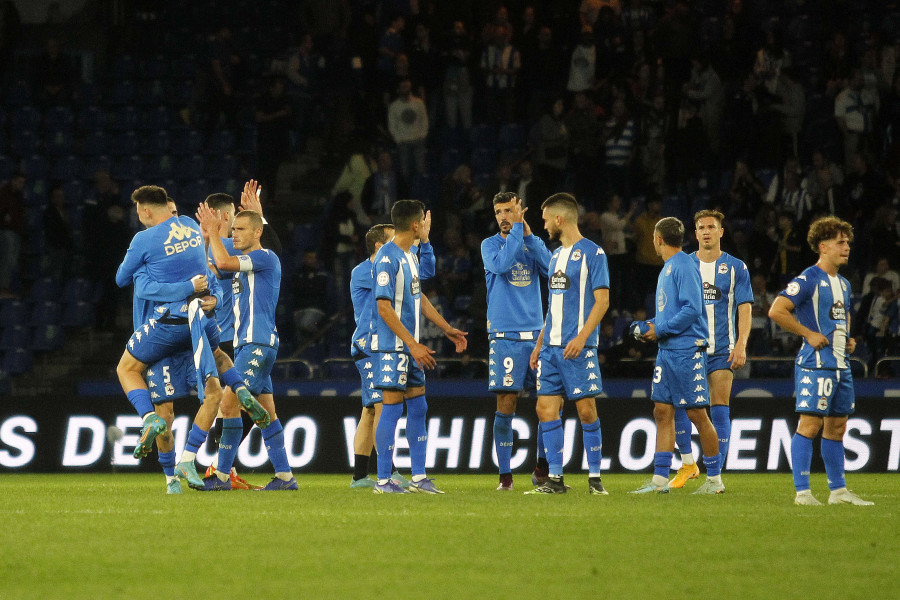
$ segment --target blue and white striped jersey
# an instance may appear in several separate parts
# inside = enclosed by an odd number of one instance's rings
[[[390,241],[379,249],[376,255],[374,265],[375,282],[374,295],[376,300],[385,299],[390,301],[395,312],[403,325],[416,341],[419,342],[421,321],[421,290],[418,260],[412,252],[405,252],[394,242]],[[377,313],[377,308],[373,308],[375,312],[372,340],[370,345],[373,351],[397,351],[410,352],[404,342],[399,338],[394,333]]]
[[[593,290],[609,287],[609,275],[607,258],[601,247],[586,238],[583,238],[568,248],[562,247],[555,250],[549,262],[549,302],[544,329],[544,344],[551,346],[564,346],[578,335],[595,303]],[[589,335],[585,347],[597,347],[599,326]]]
[[[538,274],[547,278],[551,254],[541,239],[533,234],[524,238],[524,226],[516,222],[505,238],[499,233],[484,240],[481,246],[487,289],[487,328],[490,338],[503,337],[507,339],[534,339],[534,332],[541,328],[543,318]]]
[[[247,344],[257,344],[278,348],[279,340],[275,320],[281,280],[281,264],[277,255],[271,250],[260,249],[236,256],[240,262],[240,271],[235,273],[232,282],[232,289],[234,301],[234,320],[235,328],[234,347],[238,348]]]
[[[704,307],[702,282],[699,271],[693,259],[683,252],[679,251],[667,260],[663,265],[658,278],[656,297],[656,314],[653,320],[660,349],[678,350],[699,348],[707,346],[708,326],[706,313]]]
[[[753,296],[748,269],[741,260],[725,252],[712,262],[702,262],[696,252],[691,255],[700,272],[703,286],[703,295],[708,325],[708,354],[729,353],[733,350],[737,337],[737,306],[746,303],[753,304]]]
[[[226,271],[219,271],[218,279],[221,284],[223,298],[221,303],[217,307],[215,311],[215,317],[221,333],[221,340],[234,339],[234,313],[232,288],[234,273]],[[235,250],[233,244],[233,239],[229,236],[221,239],[224,246],[230,255],[239,255],[240,251]],[[210,251],[209,257],[212,259],[212,255]]]
[[[797,364],[802,367],[813,369],[844,369],[849,367],[846,349],[849,327],[849,316],[851,291],[849,281],[840,275],[831,276],[814,264],[805,270],[789,283],[779,295],[784,296],[794,304],[796,317],[802,325],[825,336],[830,343],[821,350],[815,350],[804,340],[797,357]]]

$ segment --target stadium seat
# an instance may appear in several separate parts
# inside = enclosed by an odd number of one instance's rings
[[[59,349],[62,345],[64,341],[63,329],[59,325],[51,324],[43,324],[34,327],[32,335],[28,347],[31,351],[50,351]]]
[[[63,106],[56,106],[47,110],[44,115],[44,125],[46,131],[62,131],[71,132],[74,125],[75,118],[71,109]]]
[[[136,85],[136,91],[134,101],[137,106],[152,107],[166,103],[168,94],[165,86],[161,80],[142,81]]]
[[[472,127],[470,131],[470,141],[472,149],[484,148],[488,148],[492,149],[496,148],[497,142],[497,136],[496,129],[491,125],[482,124]]]
[[[197,179],[186,182],[180,189],[180,196],[179,201],[187,205],[195,206],[204,200],[209,194],[208,182],[204,179]]]
[[[313,249],[318,248],[321,234],[321,226],[317,223],[304,223],[300,224],[296,224],[293,229],[292,236],[291,248],[299,254],[308,249]]]
[[[84,301],[78,301],[66,305],[62,325],[65,327],[87,327],[93,324],[94,320],[94,307],[92,303]]]
[[[37,135],[34,131],[21,129],[13,129],[11,138],[10,153],[20,157],[33,155],[38,150],[39,144],[39,139]]]
[[[75,90],[74,99],[77,105],[83,107],[94,106],[100,103],[101,97],[100,88],[95,82],[80,82]]]
[[[139,156],[133,155],[126,157],[122,157],[115,161],[111,173],[112,177],[117,180],[124,183],[125,180],[136,180],[141,179],[144,165],[144,160]],[[126,190],[130,198],[131,190]]]
[[[109,68],[108,75],[111,80],[127,80],[133,78],[136,74],[137,62],[132,55],[122,54],[115,58]]]
[[[46,179],[35,179],[26,182],[25,206],[36,206],[42,208],[47,204],[49,188]],[[39,213],[37,221],[28,225],[31,227],[42,227],[42,218]]]
[[[205,178],[211,180],[222,180],[235,177],[238,173],[238,166],[237,159],[231,155],[218,155],[206,161]]]
[[[82,165],[80,160],[76,156],[70,155],[57,159],[52,168],[50,175],[53,180],[62,181],[73,180],[80,176],[82,172]]]
[[[115,157],[119,157],[137,155],[140,151],[140,137],[133,131],[123,131],[114,135],[109,146],[109,154]]]
[[[43,299],[35,302],[31,312],[30,320],[30,324],[34,325],[51,324],[59,324],[62,314],[62,305],[52,300]]]
[[[503,150],[521,150],[525,145],[526,134],[525,127],[519,124],[513,123],[509,123],[501,126],[498,137],[498,149]]]
[[[100,108],[96,106],[87,106],[79,112],[77,121],[79,129],[83,132],[87,133],[103,131],[106,125],[107,118],[105,112]]]
[[[32,106],[22,106],[15,110],[10,115],[10,126],[15,129],[37,130],[40,126],[42,120],[40,112]]]
[[[31,98],[31,92],[30,87],[25,81],[17,80],[11,83],[7,88],[4,100],[6,105],[11,106],[20,106],[29,103]]]
[[[139,153],[143,154],[149,157],[157,157],[165,155],[169,152],[171,145],[171,136],[168,131],[161,130],[159,131],[148,131],[142,135],[139,149]]]
[[[22,348],[19,348],[14,350],[8,351],[4,354],[2,370],[6,373],[13,376],[22,374],[30,370],[33,365],[33,358],[31,352]]]
[[[104,103],[111,106],[119,106],[128,105],[133,102],[135,94],[135,85],[133,81],[127,80],[119,80],[109,85],[103,98]]]
[[[22,170],[29,181],[46,178],[50,172],[49,162],[44,155],[34,154],[22,159]]]
[[[51,301],[57,299],[61,292],[61,282],[51,277],[43,277],[34,281],[30,293],[31,300],[36,302]]]
[[[141,123],[142,117],[140,112],[134,105],[128,105],[124,106],[119,106],[109,113],[107,121],[107,129],[114,131],[132,131],[137,129]]]
[[[478,148],[472,151],[472,158],[471,163],[473,174],[485,174],[492,175],[496,164],[496,151],[489,148]]]
[[[143,170],[143,177],[150,181],[158,182],[164,180],[172,178],[174,173],[174,162],[171,156],[164,154],[160,156],[148,156],[145,162],[145,166]],[[166,188],[170,196],[173,194]]]
[[[461,150],[454,148],[447,148],[441,155],[438,167],[440,176],[445,177],[449,175],[459,167],[465,163],[463,152]]]
[[[8,351],[27,347],[30,340],[30,333],[28,328],[24,325],[12,325],[4,327],[0,331],[0,350]]]
[[[359,377],[359,372],[356,367],[354,359],[340,358],[330,358],[324,360],[322,364],[322,376],[326,379],[355,379]]]
[[[187,129],[179,132],[172,141],[171,153],[176,156],[180,156],[193,155],[197,154],[201,151],[203,144],[202,136],[195,130]]]
[[[83,174],[85,179],[90,179],[98,171],[103,171],[110,172],[113,164],[112,159],[106,155],[100,155],[96,156],[89,156],[85,162]]]
[[[234,151],[235,143],[235,137],[234,133],[228,130],[216,130],[211,135],[204,151],[205,154],[222,155],[230,154]]]
[[[9,179],[16,170],[16,165],[12,158],[8,156],[4,155],[0,155],[0,181],[4,181]]]
[[[45,152],[51,156],[57,157],[67,155],[72,153],[74,144],[71,133],[61,130],[47,132],[45,139]]]
[[[413,198],[418,199],[424,202],[429,206],[433,206],[439,200],[440,194],[440,183],[436,175],[430,174],[416,174],[413,179],[410,190]]]
[[[170,128],[172,123],[172,116],[171,109],[165,106],[158,106],[149,110],[145,113],[143,121],[145,128],[149,131],[158,130],[156,131],[165,132]]]
[[[81,301],[90,302],[97,300],[96,286],[91,280],[79,277],[70,279],[65,283],[61,299],[63,303],[70,304]]]
[[[206,161],[202,155],[197,154],[195,155],[187,156],[180,160],[177,165],[175,171],[175,178],[184,182],[203,178],[206,165]]]

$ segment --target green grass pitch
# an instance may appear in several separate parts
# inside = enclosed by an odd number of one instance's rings
[[[70,475],[2,475],[0,486],[0,599],[12,599],[321,598],[425,597],[430,598],[761,598],[897,598],[899,550],[900,478],[895,474],[849,474],[850,488],[877,504],[872,507],[837,506],[795,507],[790,474],[724,474],[728,493],[714,497],[691,496],[698,481],[667,495],[635,496],[624,493],[638,486],[647,475],[609,475],[604,478],[610,497],[589,496],[585,474],[566,477],[573,489],[565,496],[525,496],[521,492],[531,487],[528,474],[515,475],[515,493],[495,492],[496,476],[439,475],[436,479],[445,496],[382,496],[348,488],[350,475],[298,475],[299,493],[230,492],[206,495],[187,489],[179,496],[166,496],[163,476],[138,474]],[[813,474],[813,491],[822,502],[828,500],[824,474]],[[249,474],[251,483],[265,483],[264,474]]]

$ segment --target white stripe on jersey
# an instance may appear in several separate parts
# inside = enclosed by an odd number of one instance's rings
[[[584,328],[585,316],[585,304],[588,282],[588,275],[587,256],[585,255],[581,261],[581,266],[579,272],[579,301],[578,328],[576,334]]]
[[[819,287],[817,284],[811,298],[814,314],[816,327],[819,329],[819,333],[821,333],[821,328],[819,324]],[[816,367],[821,369],[822,362],[819,350],[815,350],[816,363]],[[805,339],[803,343],[806,343]]]
[[[395,280],[394,311],[398,319],[402,322],[401,314],[405,290],[405,274],[401,265],[399,265]],[[400,351],[403,349],[403,343],[401,339],[395,335],[395,340],[394,351]]]
[[[707,303],[705,298],[706,292],[704,288],[703,292],[704,296],[703,300],[708,322],[708,329],[707,342],[708,340],[707,354],[711,355],[716,352],[716,340],[715,303]],[[716,265],[715,261],[707,263],[701,260],[699,263],[699,269],[701,274],[701,278],[703,283],[711,286],[715,286],[716,269]]]
[[[555,294],[551,293],[549,301],[549,310],[552,322],[548,344],[558,346],[562,345],[562,338],[564,294]],[[567,248],[561,248],[557,259],[555,272],[560,272],[565,273],[572,247]]]
[[[733,350],[735,345],[735,336],[736,328],[734,307],[735,293],[736,271],[733,265],[730,269],[730,285],[728,293],[728,305],[727,310],[729,345],[729,352]]]
[[[246,272],[248,292],[249,293],[248,300],[248,325],[246,334],[244,339],[245,343],[253,343],[255,308],[255,272],[253,271]]]
[[[237,299],[233,299],[233,308],[234,320],[233,324],[234,328],[233,340],[232,341],[235,348],[239,346],[239,336],[238,331],[240,326],[241,318],[241,312],[240,308],[239,303]],[[232,277],[238,277],[237,272]]]
[[[837,367],[841,369],[847,368],[847,363],[845,359],[847,336],[847,326],[845,321],[843,325],[835,325],[835,329],[833,335],[832,345]],[[839,298],[842,302],[844,297],[842,287],[838,276],[828,276],[832,294],[832,303],[833,305]],[[849,307],[845,307],[845,314],[849,314]]]
[[[420,338],[421,310],[421,288],[419,297],[414,299],[415,329],[413,336],[416,342],[418,342]],[[409,252],[405,253],[411,274],[414,280],[419,278],[418,264],[417,259]]]

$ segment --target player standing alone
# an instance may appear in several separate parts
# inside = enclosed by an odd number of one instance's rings
[[[811,224],[807,238],[809,245],[819,256],[818,262],[793,279],[774,301],[769,312],[769,317],[785,331],[801,336],[804,340],[795,363],[796,412],[800,415],[796,432],[792,439],[791,452],[793,478],[796,491],[795,505],[821,505],[810,491],[810,473],[814,439],[822,430],[821,451],[830,490],[829,504],[871,505],[875,503],[861,499],[846,488],[844,471],[845,453],[843,441],[848,418],[855,410],[855,393],[848,357],[855,349],[855,340],[848,335],[850,328],[850,283],[838,273],[839,268],[848,262],[853,230],[851,224],[831,216],[818,219]]]
[[[512,490],[513,484],[510,464],[513,445],[512,419],[515,415],[518,394],[521,390],[533,388],[535,376],[528,362],[542,324],[541,298],[538,274],[547,277],[551,254],[541,239],[533,234],[524,217],[521,200],[512,192],[499,192],[493,199],[495,217],[500,231],[482,242],[481,249],[487,288],[487,325],[490,341],[490,370],[489,389],[497,395],[497,407],[493,425],[494,443],[498,462],[500,482],[498,490]],[[539,432],[538,439],[539,457],[536,475],[547,476],[546,459],[543,455],[543,441]]]

